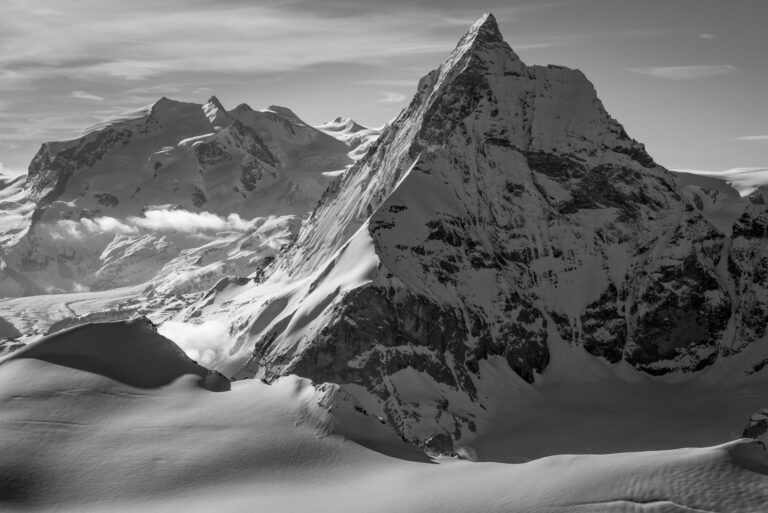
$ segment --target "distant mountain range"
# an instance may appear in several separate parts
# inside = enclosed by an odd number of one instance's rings
[[[301,220],[314,206],[334,174],[344,171],[379,133],[342,118],[317,128],[308,125],[287,108],[273,106],[258,112],[243,104],[227,112],[214,96],[204,105],[162,99],[146,108],[109,120],[89,129],[79,139],[44,144],[31,163],[28,176],[0,184],[0,204],[5,218],[0,237],[3,265],[0,271],[0,296],[106,289],[148,281],[165,265],[176,273],[183,268],[191,280],[161,289],[170,292],[202,290],[213,284],[223,274],[241,274],[287,242]],[[207,269],[200,261],[216,260],[217,267]],[[212,236],[201,246],[201,234]],[[171,222],[158,221],[162,215]]]

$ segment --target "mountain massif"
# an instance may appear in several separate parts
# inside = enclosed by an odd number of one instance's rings
[[[744,378],[763,369],[768,358],[765,342],[768,296],[765,190],[758,190],[744,198],[732,194],[720,199],[708,187],[687,182],[657,164],[605,109],[582,72],[556,66],[526,66],[504,41],[492,15],[483,17],[469,30],[444,64],[423,78],[410,105],[389,125],[362,159],[331,183],[289,249],[251,280],[224,282],[178,316],[188,322],[228,322],[230,340],[216,365],[234,377],[275,379],[288,373],[343,385],[368,410],[417,443],[473,437],[483,410],[500,406],[485,392],[496,387],[494,373],[511,371],[515,378],[535,385],[547,372],[555,345],[573,346],[617,368],[632,367],[649,376],[694,375],[748,349],[750,357],[736,374]]]
[[[163,294],[191,292],[211,286],[223,274],[240,274],[272,255],[292,237],[301,219],[314,206],[334,173],[342,171],[353,162],[352,155],[377,134],[345,119],[330,127],[349,140],[345,141],[306,124],[287,108],[273,106],[258,112],[243,104],[227,112],[214,96],[204,105],[174,101],[164,98],[146,108],[112,119],[88,129],[79,139],[43,144],[31,163],[26,179],[0,184],[0,206],[6,213],[0,236],[0,295],[7,297],[89,290],[101,290],[147,282],[165,267],[162,277],[174,273],[175,279],[158,286]]]
[[[228,112],[214,97],[203,106],[162,99],[146,110],[94,127],[78,140],[43,144],[25,179],[0,183],[0,208],[10,213],[0,236],[0,290],[3,296],[25,296],[47,291],[100,290],[147,283],[142,296],[155,302],[134,303],[124,315],[145,314],[160,322],[220,328],[207,365],[237,380],[257,378],[270,382],[291,374],[340,387],[361,412],[379,419],[418,446],[446,455],[482,439],[501,416],[519,414],[517,398],[555,384],[601,387],[599,383],[687,383],[687,392],[714,380],[745,387],[760,380],[768,359],[768,215],[766,190],[759,188],[743,197],[718,180],[666,171],[609,115],[586,76],[563,66],[526,66],[503,39],[493,15],[485,15],[466,33],[445,62],[422,78],[411,103],[379,133],[342,118],[313,128],[282,106],[256,112],[243,104]],[[738,427],[766,401],[759,393],[739,406]],[[183,296],[180,306],[165,310],[162,304]]]

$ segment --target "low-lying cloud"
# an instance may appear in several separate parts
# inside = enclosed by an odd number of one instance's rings
[[[222,232],[247,232],[261,225],[265,219],[259,218],[251,220],[246,220],[234,213],[224,217],[208,212],[197,213],[183,210],[152,210],[144,213],[142,217],[130,216],[123,220],[112,217],[104,216],[91,219],[85,218],[78,221],[68,220],[59,221],[53,231],[62,237],[82,238],[88,236],[102,234],[112,234],[135,235],[148,232],[173,233],[202,236],[211,235]]]
[[[236,214],[230,214],[225,218],[209,212],[195,213],[182,210],[153,210],[145,213],[143,217],[129,217],[128,222],[145,229],[155,231],[165,231],[186,233],[205,232],[237,231],[245,232],[255,227],[256,221],[246,221]]]
[[[158,333],[176,343],[191,358],[200,364],[209,368],[219,363],[224,355],[226,345],[225,343],[229,336],[226,324],[216,321],[209,321],[201,323],[188,323],[172,321],[168,321],[159,326]]]
[[[741,167],[720,171],[712,171],[681,169],[676,169],[675,171],[695,174],[722,179],[731,185],[742,197],[747,196],[760,187],[768,186],[768,167]]]

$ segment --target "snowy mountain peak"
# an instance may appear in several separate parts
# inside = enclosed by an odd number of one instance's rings
[[[223,127],[227,126],[232,122],[232,118],[228,114],[226,110],[216,96],[212,96],[202,107],[206,116],[214,127]]]
[[[481,18],[476,21],[460,40],[453,54],[474,53],[482,53],[485,51],[502,48],[510,51],[513,58],[517,61],[519,58],[504,40],[494,16],[490,13],[486,13]]]
[[[459,44],[474,41],[474,40],[487,42],[500,43],[504,42],[503,37],[498,26],[496,19],[492,13],[486,13],[474,23],[463,37]]]
[[[347,117],[343,117],[339,116],[321,125],[317,126],[318,129],[331,133],[342,134],[354,134],[364,130],[368,130],[366,127],[359,124],[352,119]]]
[[[218,98],[214,95],[210,97],[206,103],[208,105],[224,110],[223,106]]]

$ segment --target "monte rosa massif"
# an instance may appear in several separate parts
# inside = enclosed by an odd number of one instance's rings
[[[345,117],[312,127],[286,107],[226,109],[215,97],[202,105],[162,99],[150,106],[103,122],[70,141],[44,143],[23,178],[0,178],[0,504],[8,511],[220,511],[607,512],[758,512],[768,504],[768,189],[758,184],[738,191],[723,179],[665,170],[607,113],[590,81],[577,69],[525,65],[504,40],[492,15],[486,14],[468,30],[445,62],[422,78],[408,107],[381,129],[366,128]]]

